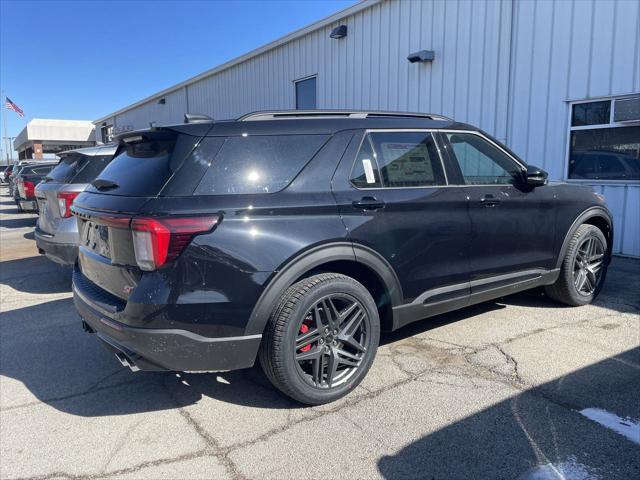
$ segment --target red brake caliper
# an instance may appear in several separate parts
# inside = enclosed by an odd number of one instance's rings
[[[305,322],[308,322],[305,320],[302,324],[299,331],[300,334],[304,334],[308,332],[310,329],[309,325]],[[300,349],[300,352],[305,352],[309,351],[312,347],[312,346],[313,345],[309,344]]]

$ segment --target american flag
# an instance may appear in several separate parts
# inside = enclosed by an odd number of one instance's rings
[[[5,97],[5,105],[7,109],[12,110],[17,113],[20,117],[24,117],[24,113],[22,109],[7,97]]]

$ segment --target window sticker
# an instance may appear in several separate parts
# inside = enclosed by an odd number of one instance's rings
[[[363,159],[362,162],[365,174],[367,184],[371,184],[376,183],[373,169],[372,164],[370,159]]]

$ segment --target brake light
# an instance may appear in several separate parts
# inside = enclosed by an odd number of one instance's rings
[[[71,206],[75,198],[78,196],[79,192],[59,192],[57,195],[58,203],[60,214],[62,218],[66,218],[71,217],[72,213],[71,210]]]
[[[196,235],[208,232],[218,223],[219,216],[204,216],[204,217],[134,218],[131,222],[131,229],[133,233],[133,239],[136,261],[140,269],[147,271],[154,270],[178,257],[183,250]]]
[[[35,184],[32,182],[28,181],[24,181],[23,183],[24,187],[25,198],[31,198],[35,196]]]

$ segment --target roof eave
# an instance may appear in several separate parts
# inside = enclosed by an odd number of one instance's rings
[[[184,81],[107,115],[93,121],[94,126],[116,116],[179,90],[184,87],[216,74],[280,46],[333,23],[343,18],[353,15],[374,5],[381,2],[383,0],[364,0],[352,6],[339,11],[331,15],[282,37],[268,44],[253,50],[241,56],[231,60]]]

